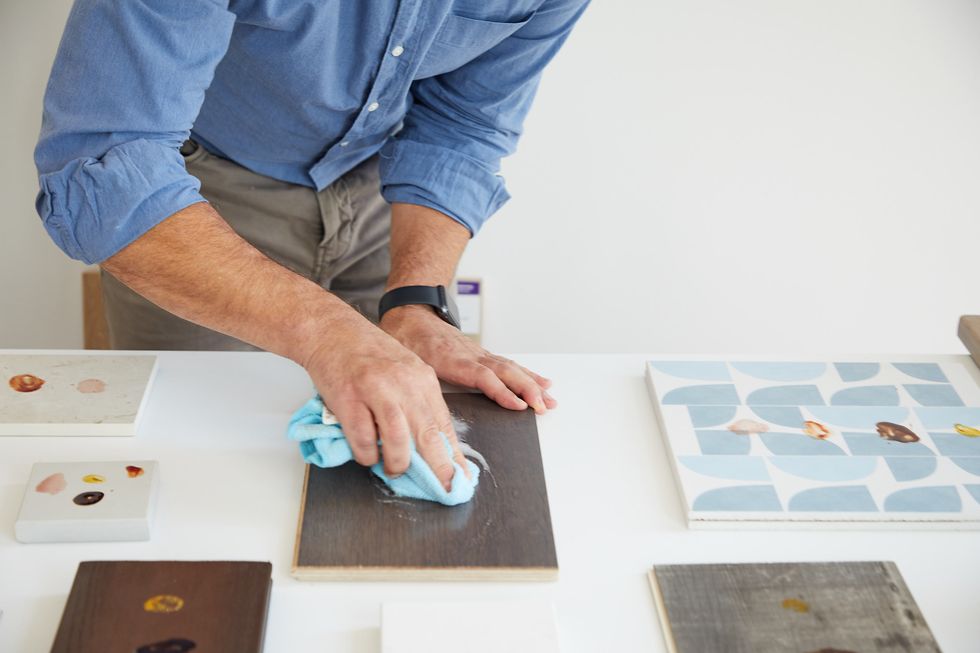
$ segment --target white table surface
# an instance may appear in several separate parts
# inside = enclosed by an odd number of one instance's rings
[[[560,581],[547,583],[320,583],[296,581],[289,576],[303,476],[303,462],[283,434],[289,414],[310,396],[311,384],[299,366],[266,353],[161,353],[158,376],[136,438],[0,438],[0,653],[48,652],[79,561],[114,559],[235,559],[272,561],[274,582],[265,651],[270,652],[378,652],[380,644],[380,607],[384,601],[413,600],[468,601],[525,598],[553,601],[564,653],[604,651],[666,651],[645,573],[655,563],[868,560],[895,560],[945,653],[980,652],[980,531],[691,531],[686,528],[674,482],[644,382],[643,355],[525,355],[518,360],[555,380],[554,394],[562,406],[538,420],[560,568]],[[13,539],[13,525],[32,462],[114,459],[158,459],[161,481],[152,542],[21,545]]]

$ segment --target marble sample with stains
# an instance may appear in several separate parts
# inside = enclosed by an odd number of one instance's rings
[[[105,462],[36,463],[33,467],[15,525],[15,538],[22,543],[138,541],[149,539],[158,477],[158,464],[154,461],[123,461]]]
[[[292,573],[295,578],[309,580],[554,580],[558,570],[548,499],[534,412],[506,410],[480,394],[462,392],[444,394],[448,405],[458,422],[456,431],[465,442],[464,453],[481,467],[480,481],[472,501],[453,507],[395,496],[369,469],[353,462],[334,468],[307,467]]]
[[[647,363],[647,382],[679,485],[690,527],[857,526],[875,524],[961,528],[980,528],[980,387],[975,366],[944,360],[893,361],[834,359],[819,361],[766,360],[760,361],[665,357]]]
[[[549,602],[531,600],[485,601],[421,601],[384,603],[382,607],[381,653],[457,653],[462,650],[471,653],[559,653],[559,642],[553,605]]]
[[[272,583],[270,563],[237,561],[98,561],[80,563],[62,617],[51,653],[204,653],[211,652],[262,653]]]
[[[649,576],[669,653],[724,653],[741,652],[764,653],[863,653],[873,651],[914,651],[918,653],[937,653],[941,652],[923,616],[894,562],[830,562],[818,563],[655,565]]]
[[[135,435],[156,369],[157,356],[140,354],[82,355],[56,354],[22,354],[0,353],[0,436],[130,436]]]

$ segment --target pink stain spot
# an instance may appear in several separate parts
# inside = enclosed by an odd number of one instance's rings
[[[47,493],[53,495],[55,495],[63,491],[67,487],[67,483],[63,473],[54,473],[42,480],[35,488],[38,493]]]
[[[90,378],[82,381],[77,384],[77,390],[82,393],[100,393],[104,391],[106,387],[106,383],[100,379]]]

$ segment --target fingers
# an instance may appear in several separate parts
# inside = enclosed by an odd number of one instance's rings
[[[374,409],[374,418],[378,427],[382,449],[382,456],[385,474],[391,477],[396,477],[404,473],[409,467],[411,455],[410,444],[411,432],[408,421],[401,407],[396,403],[388,402],[382,404]]]
[[[371,412],[365,404],[357,402],[348,404],[341,404],[336,407],[335,414],[341,424],[346,438],[351,448],[355,460],[362,465],[369,466],[378,462],[379,456],[377,444],[378,436],[374,418]]]
[[[465,385],[479,389],[488,397],[503,407],[513,410],[524,410],[529,406],[526,402],[516,395],[498,375],[488,367],[475,361],[463,361],[460,363],[461,369],[461,382]]]
[[[454,474],[453,459],[465,468],[465,462],[460,451],[449,413],[441,394],[436,390],[434,394],[421,397],[417,404],[418,409],[412,421],[417,450],[446,491],[450,491]],[[449,442],[452,452],[452,460],[447,452],[443,437]]]
[[[544,414],[549,408],[545,390],[534,377],[538,376],[530,373],[524,368],[505,358],[494,356],[487,356],[482,363],[493,373],[513,392],[521,397],[526,404],[533,408],[537,414]],[[558,404],[548,395],[553,408]]]

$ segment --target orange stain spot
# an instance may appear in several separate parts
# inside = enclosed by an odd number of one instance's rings
[[[184,605],[184,601],[181,597],[174,595],[156,595],[146,600],[143,606],[145,611],[156,613],[171,613],[176,612],[182,609]]]
[[[10,377],[9,384],[12,389],[18,392],[33,392],[41,388],[45,383],[44,379],[31,374],[21,374]]]
[[[128,465],[126,468],[127,475],[131,478],[135,478],[140,476],[144,474],[144,470],[140,466]]]

